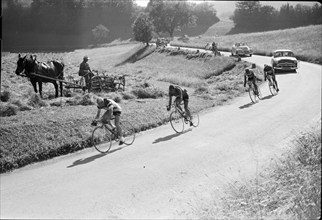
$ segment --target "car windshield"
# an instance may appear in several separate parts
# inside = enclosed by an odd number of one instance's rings
[[[274,57],[294,57],[294,53],[290,51],[279,51],[274,53]]]

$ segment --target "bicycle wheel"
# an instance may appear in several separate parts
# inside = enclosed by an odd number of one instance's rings
[[[276,86],[274,82],[270,82],[269,80],[269,88],[270,92],[274,97],[277,93]]]
[[[192,122],[194,127],[198,127],[199,123],[199,115],[196,111],[195,113],[192,113],[192,118],[191,122]]]
[[[134,142],[135,138],[135,129],[131,123],[127,121],[123,121],[121,122],[120,123],[120,124],[122,131],[124,139],[124,144],[129,145],[130,145]]]
[[[183,132],[184,128],[184,120],[180,113],[176,111],[175,111],[170,114],[170,123],[172,127],[176,133],[180,133]]]
[[[111,139],[109,131],[103,126],[99,126],[94,129],[92,133],[92,144],[96,149],[98,151],[102,153],[107,153],[110,149],[112,145],[112,139]]]

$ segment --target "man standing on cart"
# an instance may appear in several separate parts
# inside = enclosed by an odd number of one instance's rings
[[[80,76],[84,77],[85,81],[85,85],[84,92],[87,88],[89,93],[91,89],[91,79],[94,75],[91,70],[87,61],[89,60],[88,56],[84,56],[83,61],[80,65],[79,72],[79,76]]]

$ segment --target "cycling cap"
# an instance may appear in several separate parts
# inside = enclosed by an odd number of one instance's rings
[[[256,68],[256,64],[254,62],[252,65],[252,68]]]
[[[83,59],[84,60],[89,60],[89,57],[88,56],[84,56]]]
[[[251,70],[247,69],[245,71],[247,74],[251,72],[249,71]]]

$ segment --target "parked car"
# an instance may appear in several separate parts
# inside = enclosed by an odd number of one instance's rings
[[[275,71],[282,70],[286,70],[290,71],[291,70],[296,72],[296,69],[298,69],[298,63],[299,63],[297,59],[292,51],[287,49],[278,49],[280,50],[276,50],[273,52],[273,56],[271,60],[272,67],[273,67]]]
[[[253,52],[250,46],[249,47],[246,43],[240,42],[242,43],[235,43],[232,47],[231,52],[232,56],[252,56]]]

